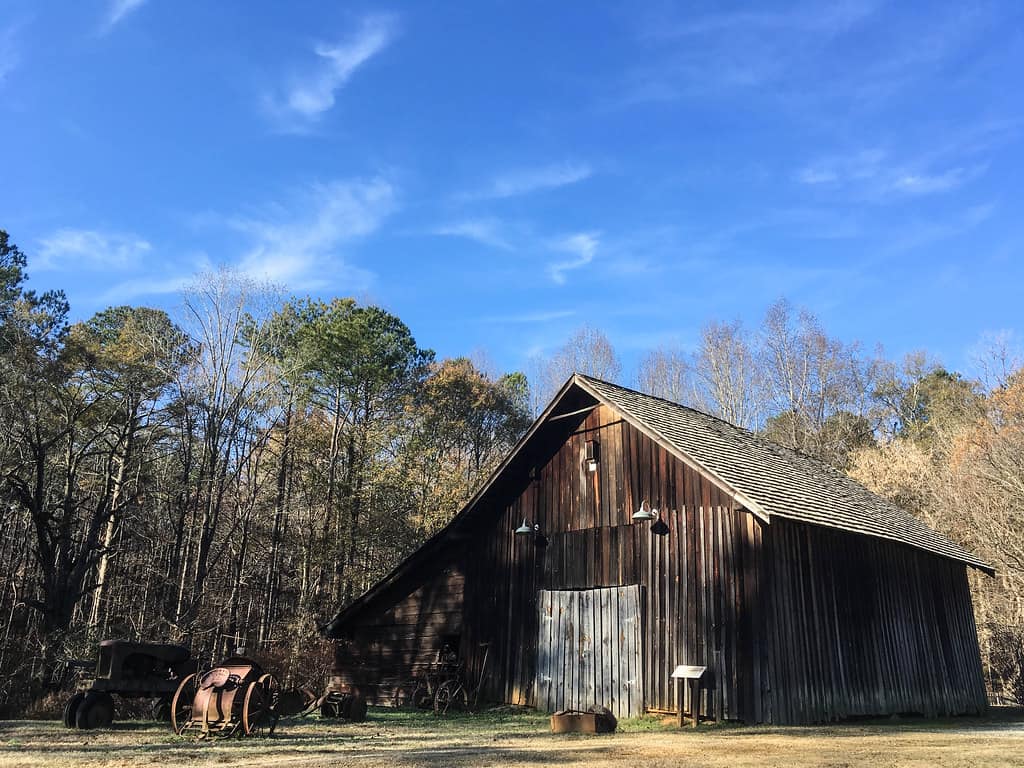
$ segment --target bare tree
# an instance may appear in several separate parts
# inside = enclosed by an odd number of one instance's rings
[[[869,399],[865,393],[871,391],[875,365],[861,358],[858,344],[848,345],[825,334],[815,316],[806,310],[795,312],[787,301],[781,300],[769,307],[760,334],[760,365],[772,414],[765,422],[766,432],[775,440],[789,447],[806,452],[838,466],[844,466],[851,449],[874,439],[868,414]]]
[[[202,276],[184,295],[185,328],[199,348],[190,368],[183,399],[194,404],[201,443],[198,470],[196,503],[193,509],[195,538],[189,573],[181,569],[178,623],[190,620],[203,594],[231,476],[253,447],[243,440],[254,433],[248,427],[251,419],[260,418],[259,407],[271,383],[264,372],[273,365],[272,344],[263,343],[259,336],[275,327],[267,321],[278,298],[274,290],[230,270],[223,270]]]
[[[637,376],[637,386],[640,391],[678,403],[687,404],[693,402],[694,392],[691,380],[692,373],[688,355],[679,348],[671,347],[661,347],[647,353],[640,361]]]
[[[611,342],[603,332],[585,324],[580,328],[546,360],[534,362],[535,380],[530,394],[535,413],[543,407],[573,373],[580,373],[616,383],[621,376],[622,364]]]
[[[712,321],[703,326],[700,345],[693,367],[696,384],[696,394],[699,407],[732,423],[750,429],[755,429],[760,425],[765,406],[764,399],[763,374],[759,367],[759,361],[752,348],[750,337],[739,321],[728,323]]]

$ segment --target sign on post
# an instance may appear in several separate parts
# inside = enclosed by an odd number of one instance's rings
[[[678,665],[670,676],[677,681],[677,686],[679,721],[679,728],[684,726],[684,687],[688,682],[691,687],[691,703],[693,727],[696,728],[699,720],[700,698],[699,692],[701,679],[706,671],[707,666]]]

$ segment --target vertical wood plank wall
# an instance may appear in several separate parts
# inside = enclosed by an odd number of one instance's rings
[[[425,671],[429,665],[437,660],[438,651],[447,638],[459,636],[462,632],[464,579],[461,573],[443,563],[429,563],[423,581],[400,598],[360,617],[359,622],[351,628],[346,637],[336,642],[331,685],[339,689],[354,688],[364,694],[370,704],[388,705],[392,703],[396,686]]]
[[[618,718],[638,717],[645,712],[642,682],[641,591],[638,585],[625,587],[572,590],[542,590],[539,594],[539,623],[536,706],[543,711],[552,712],[563,709],[585,710],[596,705],[605,706]]]
[[[471,652],[484,640],[491,643],[489,695],[493,700],[536,706],[537,591],[641,585],[644,598],[644,687],[647,708],[675,711],[676,693],[670,674],[677,664],[708,665],[710,689],[703,692],[702,710],[720,718],[761,720],[760,663],[763,650],[755,630],[759,619],[757,554],[761,539],[760,524],[714,486],[604,406],[591,411],[519,495],[494,513],[494,521],[461,558],[466,576],[464,648]],[[665,536],[652,535],[649,523],[633,523],[631,516],[643,498],[661,510],[670,532]],[[525,519],[539,523],[548,540],[547,546],[511,533]],[[601,453],[597,472],[586,472],[582,462],[584,442],[598,439]],[[479,654],[472,669],[478,671]]]
[[[987,707],[976,632],[965,566],[894,542],[849,534],[774,518],[766,534],[765,561],[769,588],[765,589],[770,655],[771,720],[780,723],[819,722],[860,715],[913,713],[931,716],[980,713]]]

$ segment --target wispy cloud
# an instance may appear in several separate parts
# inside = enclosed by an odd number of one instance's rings
[[[195,260],[191,269],[182,270],[179,274],[168,276],[142,276],[130,278],[116,283],[107,290],[101,297],[103,303],[127,302],[145,296],[156,296],[177,293],[193,283],[197,274],[214,271],[215,267],[205,255]]]
[[[987,203],[969,207],[958,213],[939,220],[915,219],[901,223],[898,230],[889,237],[884,248],[885,253],[900,254],[931,247],[937,243],[959,237],[979,227],[991,218],[996,209],[995,204]]]
[[[663,20],[646,28],[645,36],[662,38],[701,36],[713,33],[735,34],[740,33],[765,33],[775,31],[797,31],[810,32],[830,36],[846,31],[872,15],[879,6],[877,1],[831,4],[816,4],[776,11],[744,11],[717,13],[678,21],[673,19],[667,23]]]
[[[850,115],[873,111],[911,88],[929,87],[931,77],[941,76],[947,92],[955,79],[963,85],[977,75],[978,43],[983,31],[999,17],[998,4],[954,4],[939,6],[926,16],[885,0],[852,0],[838,3],[804,2],[777,9],[702,14],[693,8],[633,14],[645,58],[624,73],[620,81],[602,89],[605,108],[629,108],[643,102],[671,102],[691,98],[707,98],[718,102],[730,91],[744,91],[757,101],[770,101],[783,112],[792,112],[804,119],[847,125]]]
[[[375,15],[363,18],[355,32],[349,37],[337,43],[316,45],[313,50],[317,58],[316,63],[300,76],[293,77],[285,88],[265,95],[264,101],[269,113],[276,119],[283,130],[297,132],[306,131],[336,104],[336,93],[344,87],[360,67],[387,47],[397,34],[397,24],[394,16]]]
[[[105,296],[105,300],[125,300],[139,296],[175,293],[191,283],[197,274],[213,270],[219,263],[253,279],[296,290],[313,290],[327,286],[350,291],[366,290],[374,278],[372,273],[351,263],[344,250],[356,240],[375,231],[394,207],[395,192],[390,182],[380,177],[366,180],[342,180],[309,186],[288,197],[284,202],[267,206],[244,215],[223,217],[207,213],[195,218],[198,227],[231,232],[235,241],[240,233],[249,243],[237,257],[223,259],[215,264],[204,251],[183,259],[176,270],[160,263],[159,269],[137,270],[137,274],[112,286]]]
[[[49,270],[72,269],[76,270],[125,269],[137,267],[152,249],[151,244],[144,239],[135,235],[82,229],[64,228],[40,240],[36,255],[31,266],[38,270]]]
[[[102,29],[105,32],[110,30],[131,13],[140,8],[147,0],[111,0],[108,5],[107,10]]]
[[[722,89],[749,89],[777,82],[789,82],[806,70],[806,62],[828,50],[832,41],[866,23],[875,15],[878,5],[875,0],[837,4],[809,3],[783,10],[723,12],[702,15],[689,8],[683,13],[658,11],[638,14],[638,35],[645,49],[654,49],[654,60],[626,73],[622,86],[609,100],[610,107],[627,107],[638,103],[672,101],[695,94],[708,95],[720,98]]]
[[[276,206],[265,214],[231,219],[229,226],[251,238],[252,244],[236,265],[239,270],[253,277],[287,285],[294,289],[311,289],[329,284],[364,290],[372,278],[370,273],[349,263],[341,251],[343,246],[376,230],[382,221],[394,209],[395,193],[392,185],[381,177],[368,180],[340,181],[312,186],[285,206]]]
[[[9,75],[19,65],[21,58],[20,48],[18,42],[17,35],[19,24],[12,24],[0,30],[0,85],[2,85]]]
[[[796,174],[796,178],[801,184],[813,187],[825,187],[846,190],[863,197],[888,198],[896,195],[919,196],[950,191],[973,179],[985,170],[985,164],[955,165],[939,169],[929,167],[926,162],[902,161],[892,158],[883,150],[871,149],[820,160],[801,168]]]
[[[463,197],[471,199],[496,199],[514,197],[568,186],[585,180],[593,175],[593,170],[588,164],[566,162],[555,164],[526,167],[508,171],[497,176],[486,186]]]
[[[564,284],[566,280],[566,273],[584,267],[593,261],[599,244],[600,233],[594,232],[583,232],[567,236],[552,243],[552,250],[573,254],[573,258],[556,262],[549,265],[547,271],[553,281],[558,284]]]
[[[501,225],[499,221],[493,218],[484,218],[480,219],[470,219],[449,223],[436,228],[431,233],[440,236],[457,237],[471,240],[486,246],[504,250],[512,250],[513,246],[501,235]]]
[[[490,324],[533,324],[546,323],[575,316],[576,312],[573,310],[551,310],[549,311],[541,311],[529,312],[518,314],[492,316],[483,318],[483,322]]]

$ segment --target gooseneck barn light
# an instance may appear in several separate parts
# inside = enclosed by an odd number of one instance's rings
[[[652,521],[658,519],[658,511],[650,506],[648,500],[644,499],[641,503],[639,508],[632,516],[633,521]]]
[[[514,530],[514,534],[519,537],[532,536],[538,545],[543,546],[548,543],[547,537],[541,532],[539,524],[530,525],[525,517],[522,524]]]

